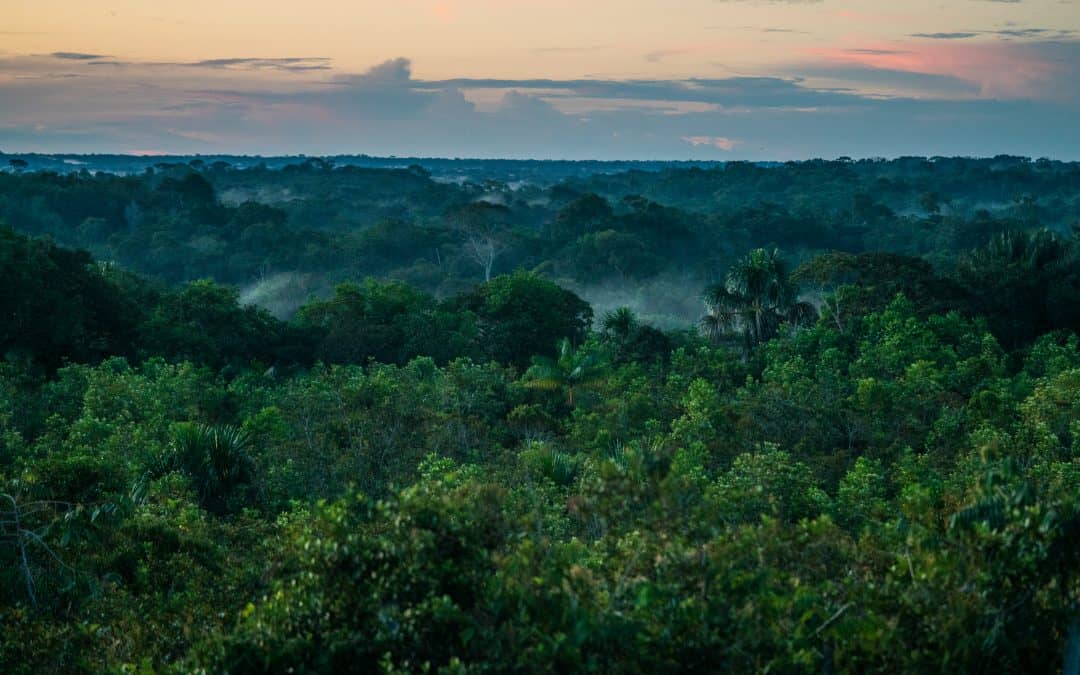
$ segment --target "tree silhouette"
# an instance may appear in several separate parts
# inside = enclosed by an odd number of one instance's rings
[[[728,271],[724,283],[711,286],[705,293],[706,314],[701,320],[702,327],[709,336],[717,338],[730,331],[742,332],[748,351],[776,336],[782,324],[788,323],[797,328],[815,320],[818,312],[810,303],[798,301],[798,286],[791,281],[787,267],[777,250],[758,249],[751,251]]]

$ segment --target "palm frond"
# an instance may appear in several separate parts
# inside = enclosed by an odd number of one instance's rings
[[[637,319],[633,312],[630,308],[624,306],[606,313],[603,317],[601,323],[602,330],[606,333],[616,337],[623,338],[628,337],[637,325]]]
[[[250,438],[242,429],[231,426],[194,425],[189,423],[180,425],[175,429],[170,453],[159,462],[159,470],[177,469],[189,474],[202,501],[220,502],[238,486],[250,482],[254,472],[254,463],[249,454]]]
[[[523,382],[523,386],[530,389],[534,389],[546,391],[550,391],[560,389],[565,384],[561,378],[537,378],[535,379],[529,379]]]

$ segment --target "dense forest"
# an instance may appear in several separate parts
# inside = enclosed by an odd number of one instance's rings
[[[42,171],[16,158],[0,174],[0,609],[0,672],[388,672],[758,672],[795,673],[1080,672],[1080,164],[1001,157],[596,168],[587,172],[500,163],[475,166],[459,181],[448,168],[359,166],[322,159],[238,166],[223,160],[169,161],[128,173]]]
[[[941,270],[999,233],[1046,228],[1066,236],[1080,217],[1080,164],[999,156],[993,159],[921,159],[796,162],[778,165],[731,163],[719,166],[604,172],[552,182],[515,180],[522,175],[558,176],[559,163],[545,174],[546,162],[464,162],[456,169],[415,165],[394,169],[369,168],[314,158],[273,168],[263,163],[240,169],[222,160],[161,163],[132,176],[82,170],[56,173],[29,170],[37,164],[14,158],[0,175],[0,220],[32,237],[50,236],[63,247],[86,249],[96,258],[170,285],[208,278],[240,288],[244,302],[257,304],[286,319],[310,296],[328,297],[337,283],[373,277],[399,280],[442,298],[465,292],[478,282],[519,269],[534,270],[588,300],[600,314],[625,305],[664,329],[693,325],[701,311],[697,289],[720,280],[728,266],[752,248],[780,248],[793,266],[826,251],[885,252],[923,258]],[[467,179],[451,180],[448,172],[457,170]]]

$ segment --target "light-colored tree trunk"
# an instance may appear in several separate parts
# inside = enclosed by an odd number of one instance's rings
[[[19,551],[21,569],[24,579],[27,594],[32,606],[37,607],[37,601],[32,571],[29,564],[26,542],[27,537],[23,527],[20,507],[15,498],[9,495],[4,495],[11,504],[12,508],[11,514],[14,530],[15,543]]]

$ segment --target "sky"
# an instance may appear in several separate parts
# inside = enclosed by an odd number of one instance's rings
[[[329,154],[566,159],[787,159],[920,155],[1020,155],[1080,160],[1080,0],[442,0],[184,0],[0,0],[0,151],[219,154]]]

